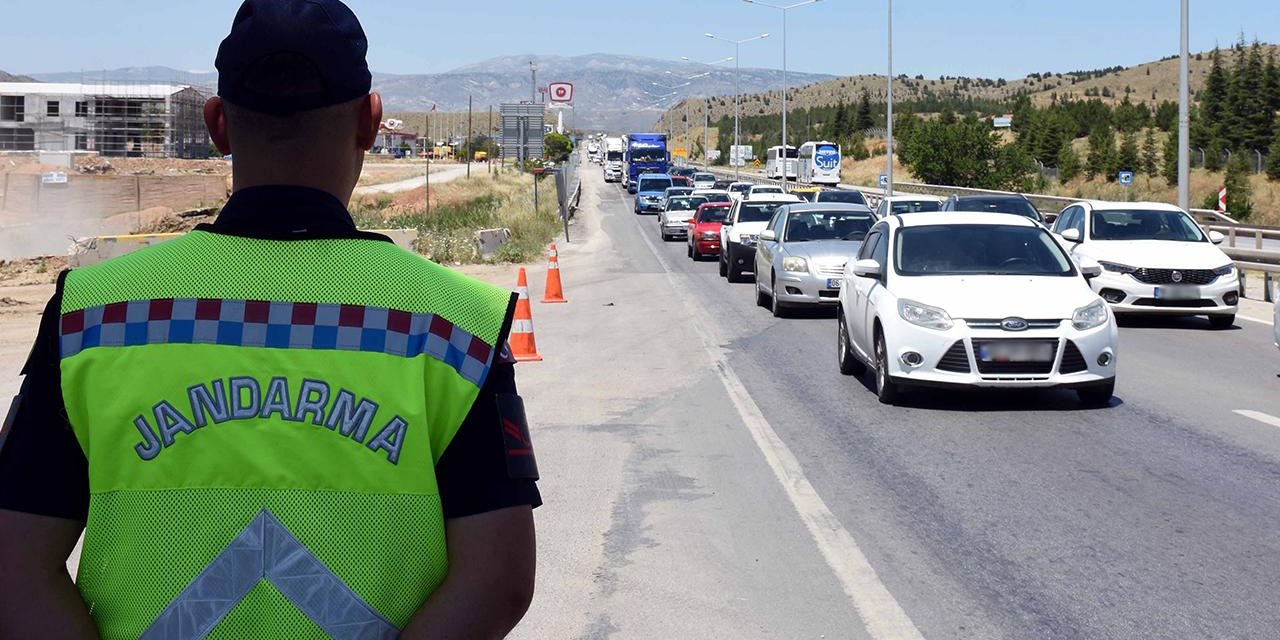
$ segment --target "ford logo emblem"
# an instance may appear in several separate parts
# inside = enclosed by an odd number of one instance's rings
[[[1002,320],[1000,324],[1001,328],[1007,331],[1023,331],[1029,329],[1029,324],[1027,320],[1020,318],[1012,317]]]

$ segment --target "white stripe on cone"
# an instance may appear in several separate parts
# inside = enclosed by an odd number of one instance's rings
[[[527,334],[533,333],[533,320],[513,320],[512,325],[512,333]]]

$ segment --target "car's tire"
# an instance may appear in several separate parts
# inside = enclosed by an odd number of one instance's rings
[[[727,259],[722,251],[718,259],[718,272],[720,277],[727,278],[728,276],[727,263]]]
[[[852,351],[848,335],[848,327],[842,308],[838,312],[838,330],[837,341],[838,365],[840,373],[844,375],[859,375],[865,372],[865,366]]]
[[[687,257],[694,261],[697,261],[693,248],[691,244],[687,244]]]
[[[1108,407],[1114,394],[1115,384],[1115,379],[1113,378],[1102,384],[1086,387],[1078,388],[1076,392],[1081,404],[1090,407]]]
[[[1235,314],[1229,315],[1213,315],[1208,317],[1211,327],[1215,329],[1228,329],[1233,327],[1235,322]]]
[[[898,401],[901,392],[899,385],[892,380],[888,373],[887,355],[885,343],[882,333],[877,332],[875,338],[875,387],[879,402],[888,405],[893,405]]]
[[[756,282],[756,306],[764,308],[770,308],[771,301],[771,297],[763,291],[757,277]]]
[[[731,283],[740,283],[746,281],[742,271],[731,264],[727,268],[727,280]]]
[[[776,283],[776,278],[771,277],[770,311],[774,318],[784,318],[788,315],[787,310],[777,296]]]

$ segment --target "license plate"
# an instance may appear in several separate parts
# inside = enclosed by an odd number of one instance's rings
[[[1051,362],[1054,358],[1055,344],[1047,343],[1030,343],[986,344],[980,345],[978,352],[979,359],[984,362],[993,363]]]
[[[1166,287],[1155,287],[1155,298],[1163,300],[1197,300],[1201,298],[1201,292],[1199,287],[1193,286],[1166,286]]]
[[[841,279],[827,279],[827,289],[837,289],[841,288]]]

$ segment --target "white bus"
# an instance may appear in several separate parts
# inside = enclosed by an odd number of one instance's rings
[[[797,151],[795,147],[787,146],[784,153],[784,146],[774,146],[767,150],[766,155],[765,178],[783,179],[785,170],[785,179],[793,180],[797,178]]]
[[[798,182],[802,184],[837,185],[840,180],[840,173],[842,156],[840,146],[835,143],[824,141],[809,141],[801,145],[798,154]]]

